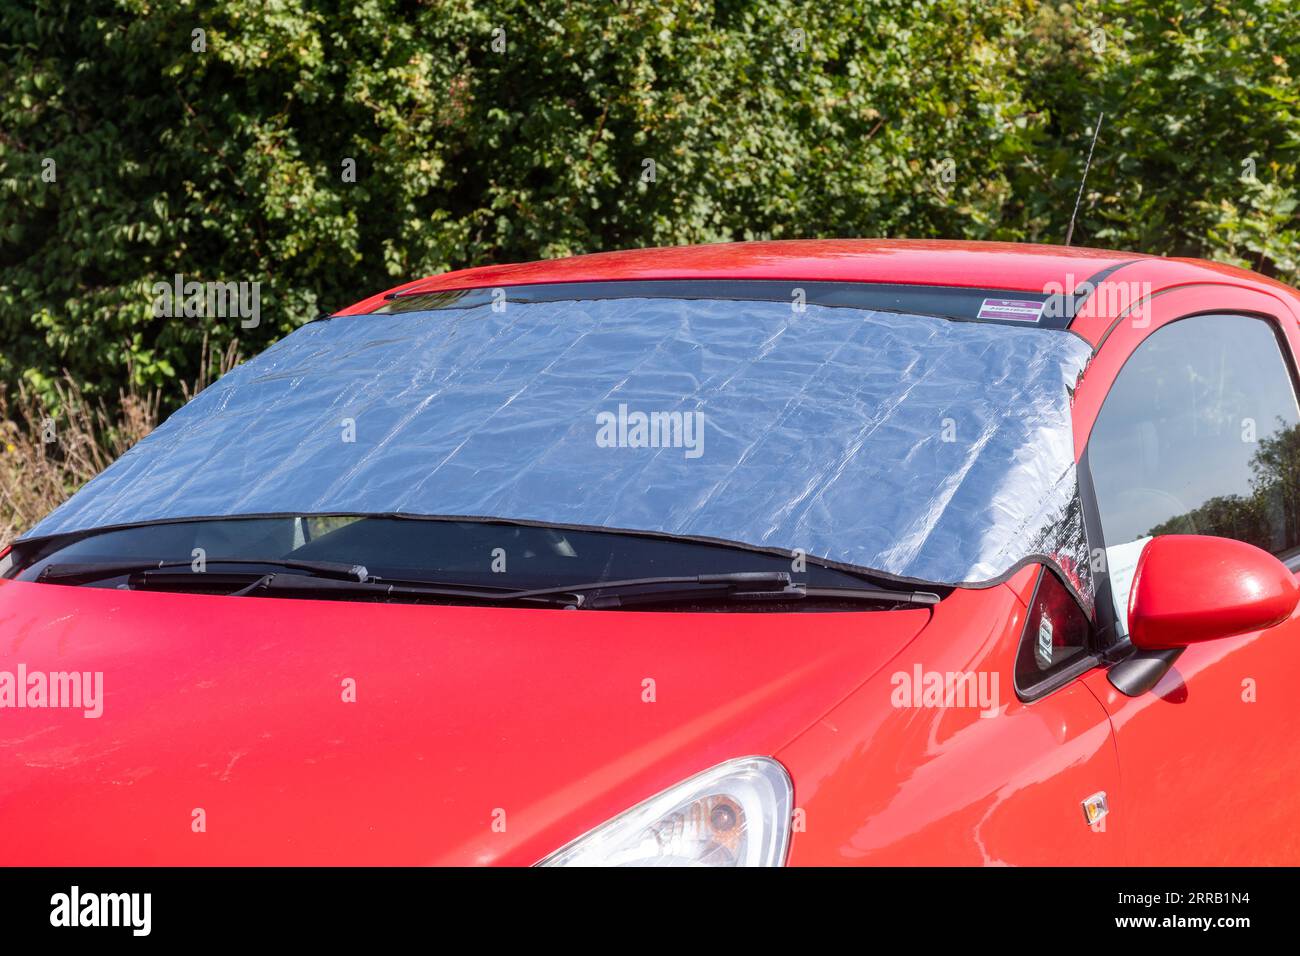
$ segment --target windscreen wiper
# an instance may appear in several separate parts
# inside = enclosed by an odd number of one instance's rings
[[[72,584],[87,583],[108,578],[159,570],[193,568],[190,561],[133,561],[78,563],[54,563],[43,568],[35,580],[41,582]],[[220,558],[205,560],[204,566],[253,565],[300,571],[317,577],[349,581],[365,581],[371,578],[365,566],[327,562],[275,559]],[[194,575],[205,573],[191,570]]]
[[[550,595],[530,595],[517,599],[510,589],[429,581],[390,580],[371,575],[363,565],[284,559],[207,558],[204,572],[194,571],[190,562],[161,560],[49,564],[35,578],[37,582],[76,585],[125,576],[129,587],[141,589],[166,589],[215,591],[237,596],[264,594],[335,597],[347,594],[377,598],[438,598],[477,603],[510,603],[518,601],[533,606],[581,606],[582,595],[560,592]],[[242,571],[229,568],[242,565],[273,570]]]
[[[571,592],[537,595],[521,595],[515,592],[438,582],[394,581],[372,577],[364,581],[353,579],[321,578],[291,573],[249,575],[250,584],[236,592],[243,597],[264,594],[273,596],[277,594],[327,598],[345,596],[354,596],[381,599],[445,599],[478,604],[501,604],[518,603],[549,606],[582,606],[584,597]],[[139,586],[146,587],[183,583],[184,576],[173,573],[149,571],[141,573],[135,581]]]
[[[238,596],[281,595],[336,597],[347,595],[386,599],[446,599],[469,603],[559,606],[586,609],[611,609],[641,605],[721,600],[733,602],[787,602],[814,599],[934,606],[941,598],[932,592],[864,587],[822,587],[792,582],[788,572],[755,571],[597,581],[536,589],[514,590],[448,582],[388,579],[370,575],[364,566],[312,561],[255,559],[208,559],[206,565],[248,565],[273,569],[269,571],[192,571],[188,562],[112,562],[47,565],[35,580],[50,583],[79,584],[126,575],[129,587],[147,589],[192,588],[201,582],[206,587]]]
[[[658,604],[705,599],[723,599],[729,601],[797,601],[809,598],[917,605],[934,605],[940,601],[939,595],[931,592],[863,587],[822,587],[792,582],[788,572],[734,572],[728,573],[675,576],[590,582],[551,588],[512,592],[515,599],[567,594],[582,596],[596,591],[580,605],[587,609],[604,609],[644,604]]]
[[[930,605],[938,602],[939,596],[926,592],[886,590],[862,587],[809,587],[803,584],[792,584],[787,572],[740,572],[734,573],[660,577],[593,582],[526,590],[495,590],[437,582],[399,581],[372,578],[366,581],[316,578],[297,574],[248,575],[250,583],[237,593],[244,595],[286,595],[331,597],[350,595],[389,599],[440,598],[487,605],[534,604],[598,610],[642,605],[721,600],[732,602],[788,602],[812,598],[879,603]],[[190,575],[151,571],[138,575],[138,584],[144,587],[184,582]]]
[[[481,604],[512,603],[513,592],[503,589],[435,582],[394,580],[372,576],[317,576],[313,573],[301,573],[303,562],[295,562],[296,571],[209,570],[203,573],[177,569],[188,565],[164,562],[160,567],[156,562],[147,564],[100,566],[94,571],[61,567],[48,578],[36,578],[54,583],[82,583],[114,576],[126,576],[126,587],[135,590],[156,590],[222,594],[232,596],[269,595],[328,598],[359,597],[378,599],[442,599]],[[582,596],[570,594],[524,598],[515,603],[537,606],[579,606],[583,600]],[[280,562],[256,561],[239,563],[279,566]]]

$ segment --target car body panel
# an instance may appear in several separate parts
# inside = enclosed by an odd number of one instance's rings
[[[694,279],[833,281],[876,282],[1035,291],[1076,271],[1080,281],[1141,257],[1128,253],[1044,245],[926,240],[837,239],[731,243],[601,253],[528,263],[493,265],[451,272],[398,286],[341,310],[336,315],[366,314],[382,306],[389,295],[471,288],[588,281]]]
[[[789,615],[776,613],[673,614],[395,605],[163,593],[0,581],[0,670],[103,672],[104,710],[98,719],[67,709],[7,709],[0,713],[0,865],[530,863],[652,793],[735,755],[774,753],[867,679],[927,623],[928,609],[815,614],[816,628],[793,629]],[[206,833],[191,830],[194,809],[206,811]],[[343,701],[346,679],[355,680],[355,702]],[[505,830],[493,829],[497,810],[504,811]]]
[[[1123,798],[1118,814],[1128,834],[1127,863],[1142,866],[1226,866],[1295,865],[1300,859],[1300,793],[1294,783],[1300,776],[1300,749],[1296,735],[1296,686],[1300,681],[1300,616],[1300,611],[1278,627],[1189,646],[1153,689],[1135,698],[1123,695],[1099,671],[1083,678],[1110,713],[1123,770]]]
[[[1295,865],[1300,859],[1300,794],[1288,782],[1300,775],[1300,749],[1294,731],[1298,714],[1294,689],[1300,681],[1300,617],[1293,613],[1288,621],[1267,630],[1220,638],[1186,648],[1154,689],[1132,698],[1115,689],[1102,670],[1082,677],[1110,713],[1123,772],[1122,825],[1127,829],[1127,862],[1133,865]],[[1077,454],[1082,455],[1105,398],[1128,358],[1154,331],[1189,315],[1223,313],[1254,315],[1271,320],[1288,344],[1293,373],[1300,350],[1300,311],[1294,291],[1254,276],[1255,281],[1179,283],[1152,297],[1141,319],[1111,317],[1105,329],[1094,327],[1102,344],[1075,393],[1074,430]],[[1231,275],[1234,270],[1201,263],[1181,264],[1181,278],[1213,271]]]
[[[1086,309],[1071,322],[1070,328],[1097,347],[1103,340],[1121,310],[1106,307],[1113,303],[1136,300],[1145,295],[1155,300],[1172,291],[1198,287],[1201,297],[1231,296],[1237,292],[1253,292],[1271,296],[1275,301],[1274,308],[1280,308],[1293,317],[1300,317],[1300,297],[1294,289],[1279,282],[1227,264],[1196,260],[1145,257],[1121,265],[1108,273],[1098,284],[1119,288],[1101,288],[1090,298],[1102,307]]]
[[[1090,363],[1075,392],[1073,404],[1073,425],[1076,459],[1081,457],[1105,398],[1128,357],[1154,331],[1174,321],[1193,314],[1231,312],[1263,316],[1273,319],[1290,345],[1292,357],[1300,354],[1300,302],[1272,292],[1227,285],[1198,283],[1190,286],[1181,286],[1152,297],[1140,318],[1109,316],[1104,319],[1105,328],[1097,333],[1101,344]]]
[[[777,755],[796,780],[796,803],[804,812],[805,831],[794,836],[790,865],[992,865],[1121,864],[1123,832],[1105,820],[1095,829],[1084,819],[1082,800],[1104,790],[1115,807],[1121,777],[1106,712],[1085,685],[1077,681],[1040,700],[1023,704],[1013,691],[1012,663],[1024,624],[1026,591],[1031,589],[1039,569],[1027,567],[1006,584],[986,592],[958,591],[936,609],[936,623],[908,645],[872,680]],[[923,672],[997,673],[1000,703],[996,717],[983,717],[971,707],[899,707],[892,699],[894,674],[912,674],[918,666]],[[972,640],[955,643],[947,638],[958,630]]]

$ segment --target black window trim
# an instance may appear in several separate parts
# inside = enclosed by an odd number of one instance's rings
[[[1098,666],[1105,657],[1097,650],[1095,622],[1089,621],[1087,641],[1082,653],[1065,661],[1040,675],[1036,680],[1026,684],[1021,683],[1018,666],[1021,655],[1026,653],[1027,646],[1034,638],[1029,627],[1040,589],[1046,580],[1056,572],[1045,566],[1040,568],[1026,611],[1025,620],[1011,667],[1013,685],[1017,698],[1023,703],[1032,703],[1072,683],[1079,677]],[[1087,613],[1080,607],[1080,611],[1087,621]],[[1067,593],[1071,593],[1069,588],[1065,588]]]
[[[627,279],[571,280],[513,285],[478,285],[464,288],[387,294],[385,303],[366,315],[370,318],[391,318],[409,312],[467,308],[488,303],[495,291],[503,292],[506,302],[574,301],[630,297],[775,302],[789,303],[794,289],[803,289],[806,304],[923,316],[957,321],[1053,330],[1084,338],[1069,326],[1087,294],[1061,299],[1054,315],[1042,315],[1035,321],[981,318],[977,316],[984,299],[1022,300],[1049,305],[1058,298],[1046,292],[934,284],[839,280],[694,278],[674,279]],[[350,316],[323,316],[316,321],[362,317],[362,313]]]

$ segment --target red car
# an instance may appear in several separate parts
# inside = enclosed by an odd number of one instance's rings
[[[1298,561],[1300,557],[1300,299],[1294,289],[1226,265],[1083,249],[948,242],[802,241],[658,249],[472,269],[410,283],[305,326],[221,379],[0,555],[0,864],[300,864],[569,865],[1300,864]]]

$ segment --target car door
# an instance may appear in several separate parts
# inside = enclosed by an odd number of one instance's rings
[[[1244,310],[1229,295],[1177,315],[1194,297],[1186,291],[1163,305],[1147,327],[1130,327],[1101,346],[1101,366],[1119,366],[1090,432],[1081,465],[1093,509],[1092,534],[1110,599],[1100,610],[1108,620],[1115,655],[1128,649],[1125,612],[1132,570],[1147,539],[1158,534],[1210,534],[1247,541],[1273,553],[1294,570],[1300,566],[1300,405],[1297,398],[1292,319],[1280,308],[1271,313]],[[1123,787],[1111,813],[1123,821],[1127,860],[1135,865],[1300,864],[1300,707],[1300,616],[1278,626],[1187,647],[1155,687],[1132,698],[1122,693],[1099,671],[1087,680],[1112,717]]]

